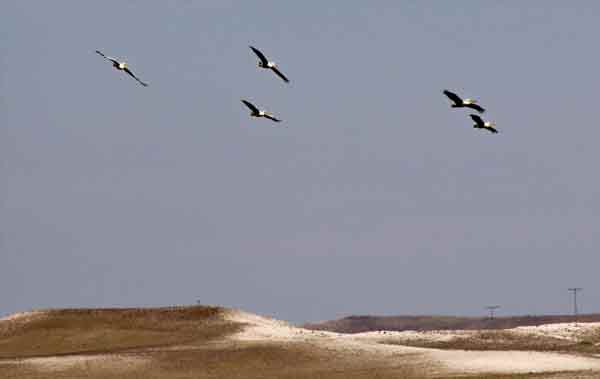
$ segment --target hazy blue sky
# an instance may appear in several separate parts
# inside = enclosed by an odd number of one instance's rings
[[[322,320],[353,314],[485,314],[484,305],[501,304],[500,314],[570,313],[569,286],[582,286],[581,310],[600,312],[600,203],[598,102],[600,2],[594,1],[200,1],[4,1],[0,12],[0,314],[50,307],[153,306],[201,302],[236,307],[293,321]],[[480,100],[501,132],[497,136],[472,128],[468,110],[452,110],[441,91],[447,88]],[[258,69],[249,43],[263,50],[292,81],[288,86],[273,74]],[[150,87],[144,88],[94,53],[96,49],[125,60]],[[279,128],[267,120],[249,118],[241,97],[272,111],[284,120]]]

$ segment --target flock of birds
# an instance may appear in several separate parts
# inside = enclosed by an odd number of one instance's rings
[[[485,109],[478,104],[476,100],[471,98],[463,99],[455,93],[448,90],[442,92],[452,101],[451,108],[470,108],[475,110],[480,113],[484,113]],[[288,83],[289,79],[279,70],[277,65],[274,61],[269,61],[267,57],[259,50],[253,46],[249,46],[259,59],[258,67],[272,71],[285,82]],[[137,77],[129,68],[127,63],[106,55],[97,49],[96,53],[112,63],[113,67],[120,71],[124,71],[144,87],[149,85]],[[250,116],[255,117],[263,117],[276,122],[281,122],[281,120],[275,117],[270,113],[260,109],[246,99],[241,99],[242,103],[251,110]],[[470,114],[471,119],[475,122],[474,128],[486,130],[494,134],[499,132],[493,123],[485,121],[477,114]]]
[[[453,108],[462,108],[464,107],[474,109],[480,113],[484,113],[485,109],[478,105],[475,99],[463,99],[456,94],[448,90],[444,90],[443,93],[454,103],[450,106]],[[479,115],[475,114],[470,114],[471,119],[476,123],[472,126],[475,128],[487,130],[494,134],[498,132],[493,123],[483,121]]]

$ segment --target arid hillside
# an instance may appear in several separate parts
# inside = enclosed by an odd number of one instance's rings
[[[567,323],[576,321],[572,315],[552,315],[497,317],[493,319],[483,317],[425,316],[351,316],[339,319],[317,323],[308,323],[301,326],[307,329],[328,331],[340,333],[359,333],[384,330],[391,331],[403,331],[410,330],[421,331],[444,330],[471,330],[506,329],[524,326],[533,326],[556,323]],[[600,322],[600,314],[578,315],[578,322]]]
[[[371,378],[373,373],[382,378],[419,377],[420,368],[409,360],[390,363],[387,357],[365,351],[358,360],[354,348],[341,349],[333,339],[323,339],[323,334],[294,328],[286,323],[238,311],[216,307],[192,306],[148,309],[75,309],[45,310],[16,314],[0,320],[0,378],[44,379],[49,378],[139,378],[150,379],[189,378]]]
[[[17,357],[29,357],[51,355],[82,354],[112,352],[171,345],[189,342],[211,341],[239,330],[239,326],[224,321],[222,317],[224,309],[216,307],[172,307],[153,309],[71,309],[34,312],[13,316],[4,321],[0,321],[0,358]]]
[[[133,378],[155,379],[194,378],[326,378],[341,379],[438,378],[520,378],[585,379],[600,378],[600,323],[556,324],[491,331],[487,330],[376,332],[345,334],[299,328],[282,321],[221,307],[192,306],[145,309],[79,309],[45,310],[16,314],[0,320],[0,377],[13,379],[80,378],[100,379]]]

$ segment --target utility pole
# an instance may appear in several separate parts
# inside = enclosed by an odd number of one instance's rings
[[[493,305],[491,306],[486,306],[485,308],[489,310],[490,314],[490,320],[493,320],[494,318],[494,311],[501,307],[498,305]]]
[[[573,293],[573,305],[575,321],[575,325],[577,325],[578,317],[577,295],[577,293],[583,289],[584,288],[572,287],[574,288],[569,288],[567,289]]]

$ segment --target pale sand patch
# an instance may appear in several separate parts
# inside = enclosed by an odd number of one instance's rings
[[[428,349],[397,345],[387,345],[379,343],[376,339],[365,339],[357,338],[353,335],[322,331],[315,331],[292,326],[285,322],[241,311],[235,310],[227,313],[225,317],[229,321],[246,324],[243,330],[229,337],[235,341],[289,342],[305,342],[341,352],[354,354],[361,353],[371,353],[383,356],[393,356],[422,353]]]
[[[225,320],[232,322],[245,324],[243,330],[230,337],[233,339],[243,341],[248,341],[263,340],[267,339],[272,340],[284,340],[301,339],[302,333],[300,328],[296,328],[285,322],[238,310],[230,310],[225,313]]]
[[[467,338],[479,331],[463,330],[438,330],[436,331],[381,331],[367,332],[354,334],[355,338],[367,340],[374,339],[384,342],[418,341],[435,342],[446,342],[451,341],[457,338]]]
[[[588,370],[599,370],[600,378],[600,359],[573,355],[547,352],[517,351],[480,351],[448,350],[424,348],[415,348],[415,352],[421,352],[424,358],[442,368],[440,372],[463,373],[515,373],[573,371]],[[444,331],[428,332],[405,331],[401,332],[370,332],[357,334],[353,337],[363,342],[374,341],[382,342],[384,346],[392,347],[397,345],[385,345],[385,343],[399,343],[413,339],[433,341],[446,341],[456,338],[466,338],[471,334],[479,331]]]
[[[485,372],[492,373],[515,373],[571,371],[600,370],[600,359],[556,353],[550,353],[523,351],[474,351],[452,350],[441,350],[431,349],[428,357],[440,363],[450,371],[458,373],[480,373]]]
[[[17,359],[4,359],[0,360],[0,365],[5,364],[22,364],[31,366],[37,370],[44,371],[61,371],[75,368],[122,370],[127,370],[136,369],[150,361],[144,357],[122,354],[96,354],[94,355],[73,355],[46,357],[40,357]]]
[[[513,329],[507,329],[510,331],[520,334],[529,334],[575,341],[583,337],[587,334],[596,331],[600,331],[600,322],[591,322],[589,323],[563,323],[547,324],[536,326],[529,326],[517,327]]]
[[[431,360],[437,362],[451,372],[458,373],[482,373],[486,372],[503,373],[519,373],[594,370],[600,370],[600,358],[548,352],[518,351],[470,351],[458,350],[424,349],[428,352],[424,355]],[[366,340],[372,339],[385,343],[394,343],[399,344],[413,340],[417,340],[433,342],[444,342],[462,338],[468,338],[481,332],[481,330],[457,330],[453,331],[435,331],[371,332],[356,334],[355,338]],[[501,331],[507,333],[513,333],[524,338],[528,336],[540,336],[566,339],[574,341],[600,328],[600,323],[580,323],[576,326],[572,323],[562,323],[536,326],[518,327]]]
[[[403,342],[420,341],[425,342],[448,342],[459,339],[467,339],[471,337],[476,337],[483,332],[499,332],[513,334],[517,337],[527,338],[528,337],[545,337],[566,340],[576,342],[593,333],[600,333],[600,323],[597,322],[593,323],[579,323],[576,325],[572,323],[565,323],[547,324],[536,326],[526,326],[509,329],[491,330],[445,330],[423,331],[377,331],[354,334],[355,338],[366,339],[378,339],[384,343],[390,342],[400,344]]]
[[[311,331],[291,326],[284,322],[240,311],[232,311],[226,316],[228,320],[246,324],[244,330],[231,337],[236,340],[257,341],[302,341],[317,344],[323,347],[353,354],[372,353],[389,360],[392,365],[395,359],[406,359],[407,353],[420,360],[425,359],[437,371],[455,373],[517,373],[598,370],[600,376],[600,359],[566,354],[524,351],[472,351],[419,348],[381,343],[415,339],[437,341],[446,341],[458,337],[467,337],[479,331],[444,331],[422,332],[413,331],[395,332],[371,332],[355,334],[341,334],[330,332]],[[572,324],[560,326],[537,327],[541,331],[545,331],[549,337],[556,331],[560,336],[571,332]],[[532,327],[525,327],[515,333],[529,334]],[[595,325],[581,326],[579,330],[590,330]]]
[[[0,318],[0,322],[7,321],[29,321],[34,318],[42,316],[47,312],[41,311],[30,311],[28,312],[21,312],[12,314],[2,318]]]

